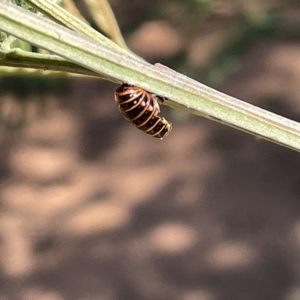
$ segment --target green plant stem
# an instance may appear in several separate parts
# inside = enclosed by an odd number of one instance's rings
[[[170,99],[170,100],[163,102],[170,106],[179,108],[217,121],[253,134],[295,150],[300,151],[300,124],[228,96],[204,85],[161,65],[153,66],[134,57],[115,47],[110,47],[74,32],[51,21],[9,4],[5,0],[0,0],[0,29],[59,55],[91,70],[105,74],[120,81],[136,85]]]
[[[49,54],[43,54],[28,52],[17,48],[6,54],[4,59],[0,60],[0,66],[24,68],[38,69],[46,71],[53,71],[66,72],[81,75],[92,76],[112,81],[117,82],[114,78],[108,77],[100,74],[78,65],[68,60],[62,58],[58,56]]]
[[[50,18],[57,21],[71,29],[75,31],[83,34],[89,37],[113,48],[117,48],[118,46],[110,40],[101,34],[86,23],[81,20],[77,18],[66,10],[50,0],[27,0],[27,2],[33,6],[38,10]]]

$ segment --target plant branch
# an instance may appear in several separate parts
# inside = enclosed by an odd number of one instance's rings
[[[300,124],[226,95],[193,80],[166,67],[159,65],[153,66],[135,57],[118,47],[111,47],[72,31],[49,20],[40,17],[8,3],[4,0],[0,0],[0,29],[11,34],[72,61],[95,72],[99,72],[114,78],[118,81],[133,84],[170,99],[164,102],[169,106],[179,108],[217,121],[253,134],[295,150],[300,151]]]
[[[25,51],[17,48],[6,54],[4,58],[0,60],[0,66],[14,67],[23,68],[38,69],[46,71],[53,71],[66,72],[75,74],[88,76],[92,76],[112,81],[115,81],[114,78],[106,76],[107,75],[97,73],[72,62],[55,55],[49,54],[42,54]]]
[[[116,44],[125,49],[128,49],[120,31],[118,24],[116,20],[113,12],[107,0],[84,0],[88,8],[90,13],[98,26],[109,36]]]
[[[50,18],[54,20],[79,33],[81,33],[89,37],[113,48],[117,47],[117,45],[97,31],[93,29],[93,28],[83,21],[77,18],[66,10],[50,0],[27,0],[27,2],[33,6],[38,10]]]

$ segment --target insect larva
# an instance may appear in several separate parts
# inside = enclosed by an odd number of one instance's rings
[[[127,120],[139,129],[152,136],[161,139],[168,135],[172,128],[172,126],[165,118],[158,116],[160,109],[159,105],[164,101],[163,97],[158,96],[143,89],[132,85],[127,84],[123,84],[115,91],[115,100],[121,113],[122,113],[126,120]]]

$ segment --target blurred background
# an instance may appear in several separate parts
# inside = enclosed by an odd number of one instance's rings
[[[96,79],[76,77],[56,77],[42,74],[26,76],[0,75],[0,300],[261,300],[300,300],[300,154],[205,119],[162,107],[162,115],[173,123],[173,132],[162,141],[148,136],[125,121],[115,106],[113,94],[118,85]],[[152,63],[160,62],[223,92],[295,120],[300,121],[300,5],[296,0],[203,1],[199,0],[110,0],[111,4],[128,45],[132,50]],[[78,1],[78,8],[89,18],[82,1]]]

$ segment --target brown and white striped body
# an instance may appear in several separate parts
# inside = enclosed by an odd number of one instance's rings
[[[115,100],[121,113],[122,113],[126,120],[127,120],[139,129],[152,136],[161,139],[168,135],[172,128],[172,125],[164,118],[157,115],[161,112],[160,111],[159,103],[160,105],[164,100],[163,98],[158,96],[138,87],[128,84],[124,84],[118,88],[115,93]]]

